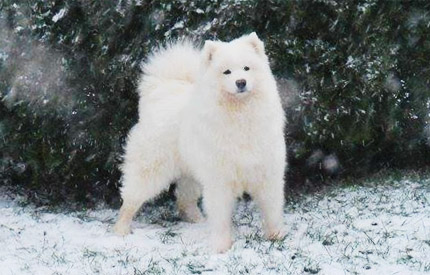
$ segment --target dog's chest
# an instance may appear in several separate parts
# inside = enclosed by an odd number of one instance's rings
[[[269,139],[265,136],[269,133],[250,127],[238,127],[233,129],[223,128],[224,133],[220,136],[222,137],[216,145],[217,149],[213,151],[219,154],[216,157],[225,170],[230,171],[232,179],[234,179],[240,185],[249,180],[249,178],[255,178],[255,174],[260,172],[265,161],[267,153],[270,149],[270,144],[266,141]]]

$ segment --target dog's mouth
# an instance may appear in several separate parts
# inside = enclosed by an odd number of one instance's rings
[[[245,87],[243,88],[238,88],[236,91],[237,94],[241,94],[249,92],[249,90]]]
[[[231,100],[239,99],[247,97],[252,93],[252,89],[249,89],[249,87],[244,87],[242,88],[237,88],[233,90],[226,89],[222,89],[222,94],[228,98],[233,99]]]

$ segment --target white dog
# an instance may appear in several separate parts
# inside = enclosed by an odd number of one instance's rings
[[[201,51],[188,42],[179,42],[154,52],[143,66],[144,72],[140,85],[139,120],[129,134],[123,167],[122,205],[119,218],[113,230],[121,235],[129,234],[133,217],[143,203],[153,198],[168,187],[171,182],[177,181],[176,191],[178,208],[182,216],[189,221],[196,222],[203,218],[196,203],[203,192],[203,203],[212,234],[213,248],[218,252],[224,252],[232,246],[231,219],[236,197],[247,191],[262,210],[265,234],[268,239],[283,238],[282,228],[284,196],[283,188],[284,184],[283,177],[286,164],[286,151],[283,132],[284,128],[284,114],[276,85],[262,42],[254,32],[229,42],[207,41]]]

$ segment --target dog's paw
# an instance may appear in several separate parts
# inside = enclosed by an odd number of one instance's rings
[[[200,223],[205,221],[205,220],[204,216],[200,213],[196,213],[193,215],[185,215],[184,220],[191,223]]]
[[[205,220],[203,215],[198,207],[193,207],[191,208],[187,208],[186,210],[182,211],[180,211],[180,216],[184,221],[192,223],[199,223],[204,221]]]
[[[216,253],[224,253],[228,251],[231,248],[232,244],[232,239],[229,237],[224,236],[220,236],[218,237],[213,237],[212,244],[213,249],[215,252]]]
[[[265,238],[269,240],[275,241],[279,240],[283,240],[285,238],[286,234],[285,230],[282,228],[271,228],[265,230]]]
[[[123,223],[118,222],[114,225],[113,229],[114,233],[120,236],[125,236],[131,233],[131,229],[130,225],[123,224]]]

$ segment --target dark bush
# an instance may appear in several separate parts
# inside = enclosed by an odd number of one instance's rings
[[[430,63],[430,4],[425,1],[188,1],[83,1],[75,0],[33,1],[3,0],[0,7],[0,182],[21,188],[39,201],[48,203],[70,198],[79,201],[118,200],[117,189],[120,177],[118,167],[126,134],[137,118],[136,80],[140,72],[139,65],[151,48],[176,37],[189,36],[201,42],[207,39],[229,40],[255,30],[265,42],[274,72],[278,78],[289,122],[287,138],[290,154],[290,186],[329,175],[360,175],[385,167],[421,167],[430,164]]]

